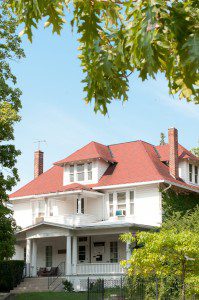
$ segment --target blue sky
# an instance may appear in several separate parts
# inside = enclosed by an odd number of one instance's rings
[[[17,165],[21,179],[15,190],[33,179],[33,154],[36,147],[34,141],[39,139],[47,141],[47,145],[42,145],[45,157],[45,171],[49,168],[54,162],[65,157],[80,147],[93,140],[106,144],[116,143],[141,139],[157,145],[160,139],[160,132],[167,134],[167,128],[175,126],[179,131],[179,142],[189,149],[197,145],[199,137],[199,107],[173,98],[169,96],[166,82],[162,76],[158,76],[156,80],[149,80],[144,83],[134,75],[130,79],[129,101],[123,105],[117,100],[109,106],[109,117],[94,113],[92,106],[83,103],[83,87],[81,83],[82,75],[77,49],[76,34],[65,28],[60,36],[52,35],[50,28],[44,30],[41,25],[39,30],[35,31],[32,45],[24,35],[22,45],[26,54],[26,58],[17,63],[13,63],[13,71],[18,79],[18,85],[23,93],[21,100],[23,105],[21,113],[22,121],[15,126],[15,146],[22,151]]]

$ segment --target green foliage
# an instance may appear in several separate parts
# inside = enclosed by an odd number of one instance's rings
[[[24,262],[24,261],[17,260],[13,260],[11,261],[6,261],[0,262],[0,292],[8,292],[15,287],[21,282],[23,276]]]
[[[48,18],[44,27],[52,26],[52,31],[60,34],[65,22],[65,13],[70,7],[73,14],[72,26],[76,25],[79,38],[80,59],[85,76],[83,81],[86,94],[85,103],[95,102],[94,111],[100,110],[103,114],[107,114],[107,105],[112,101],[116,100],[127,101],[128,76],[136,71],[141,79],[145,80],[149,77],[155,78],[158,72],[164,73],[171,94],[178,94],[180,99],[184,98],[195,103],[199,104],[198,87],[199,77],[198,73],[199,61],[199,35],[198,31],[199,13],[199,2],[195,0],[144,0],[138,1],[126,0],[122,1],[90,0],[42,0],[24,0],[18,1],[11,0],[7,1],[17,16],[20,23],[24,23],[25,27],[22,33],[26,33],[32,42],[32,28],[37,26],[40,20]]]
[[[73,285],[70,281],[66,279],[67,280],[65,280],[62,282],[64,287],[64,290],[67,292],[73,292],[74,290]]]
[[[177,192],[174,190],[170,189],[162,193],[162,197],[163,217],[163,221],[170,219],[174,212],[179,212],[183,214],[184,214],[189,210],[193,210],[199,203],[199,194],[197,193],[187,193]]]
[[[195,156],[199,157],[199,147],[194,147],[196,148],[192,148],[191,151]]]
[[[12,218],[12,212],[5,205],[8,200],[7,191],[10,191],[16,183],[18,179],[17,169],[15,168],[16,158],[20,153],[20,151],[16,150],[14,145],[10,144],[10,140],[14,140],[14,124],[20,120],[19,113],[21,106],[20,98],[21,92],[18,88],[15,87],[16,83],[16,77],[12,74],[9,61],[15,59],[19,59],[24,56],[23,50],[20,47],[20,39],[15,32],[16,31],[17,23],[11,13],[6,7],[5,3],[1,1],[0,6],[0,83],[0,160],[0,218],[1,222],[0,225],[1,229],[0,234],[0,260],[11,257],[14,252],[14,243],[13,233],[16,228],[15,224]]]
[[[161,132],[160,137],[160,145],[165,145],[166,144],[165,141],[166,136],[165,135],[163,132]]]

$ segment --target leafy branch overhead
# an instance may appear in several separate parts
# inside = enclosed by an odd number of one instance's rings
[[[129,87],[129,75],[136,71],[143,81],[150,77],[154,78],[158,72],[163,73],[167,80],[170,93],[178,95],[180,99],[184,98],[189,101],[199,104],[198,86],[199,80],[199,4],[198,0],[98,0],[42,0],[23,0],[19,1],[9,0],[8,2],[17,16],[20,22],[25,24],[24,31],[32,41],[32,28],[37,27],[37,23],[43,18],[47,18],[45,26],[52,25],[53,31],[60,34],[65,22],[65,10],[71,8],[73,15],[71,24],[78,27],[80,58],[85,76],[83,81],[86,94],[85,100],[87,103],[95,101],[95,111],[100,110],[103,114],[107,114],[107,105],[114,100],[126,101]]]

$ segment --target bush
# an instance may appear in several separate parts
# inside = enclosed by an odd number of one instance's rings
[[[24,261],[20,260],[11,260],[9,261],[4,261],[0,262],[0,292],[8,292],[18,285],[21,281],[23,277],[24,263]]]
[[[64,290],[67,292],[73,292],[74,290],[73,285],[70,281],[66,279],[66,280],[62,282],[64,286]]]

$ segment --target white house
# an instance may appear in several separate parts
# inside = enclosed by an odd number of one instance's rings
[[[35,151],[34,169],[36,178],[10,196],[10,200],[13,205],[14,217],[21,228],[16,234],[17,239],[15,259],[25,259],[27,266],[28,276],[37,276],[37,271],[43,267],[49,268],[64,265],[65,273],[71,280],[84,278],[86,276],[104,276],[112,274],[116,276],[123,273],[120,261],[129,258],[131,250],[130,245],[122,243],[119,238],[120,234],[126,232],[136,233],[137,230],[145,230],[154,226],[159,226],[162,221],[162,197],[160,189],[173,188],[181,191],[199,193],[199,159],[178,143],[178,131],[173,127],[169,131],[169,143],[162,146],[155,146],[143,141],[126,142],[107,146],[94,142],[88,144],[61,161],[56,162],[52,168],[43,173],[43,151]]]

